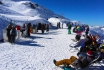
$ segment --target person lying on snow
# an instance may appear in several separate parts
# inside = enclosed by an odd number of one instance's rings
[[[78,56],[78,58],[74,56],[71,56],[70,59],[65,59],[58,61],[57,61],[54,59],[53,61],[56,66],[64,65],[67,66],[71,65],[75,67],[82,68],[84,68],[88,66],[90,62],[94,59],[93,52],[91,51],[86,52],[88,53],[80,53]]]

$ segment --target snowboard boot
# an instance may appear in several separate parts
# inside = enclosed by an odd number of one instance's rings
[[[54,58],[53,62],[56,66],[56,60]]]

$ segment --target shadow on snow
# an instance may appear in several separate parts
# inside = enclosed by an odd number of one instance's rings
[[[45,47],[39,44],[37,44],[37,42],[31,40],[27,41],[23,40],[25,41],[16,42],[16,44],[21,45],[27,46],[31,46],[36,47],[34,46],[41,47]]]

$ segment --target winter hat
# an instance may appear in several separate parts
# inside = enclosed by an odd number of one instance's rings
[[[92,51],[88,51],[86,54],[89,56],[93,56],[93,52]]]

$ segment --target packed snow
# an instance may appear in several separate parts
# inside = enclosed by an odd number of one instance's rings
[[[0,39],[2,39],[3,35],[2,37],[3,31],[11,20],[12,20],[14,24],[18,24],[21,25],[25,23],[30,23],[28,22],[33,23],[35,24],[36,23],[49,23],[48,18],[59,17],[55,19],[57,19],[62,18],[60,19],[64,19],[64,21],[70,21],[64,17],[54,13],[54,12],[51,11],[40,5],[36,3],[34,3],[29,0],[2,0],[2,2],[1,0],[2,4],[0,4],[0,24],[3,26],[0,26]]]
[[[13,20],[13,23],[22,25],[24,23],[29,23],[27,22],[36,23],[40,22],[43,23],[50,23],[54,26],[56,26],[58,22],[65,24],[63,29],[50,29],[50,31],[43,34],[39,33],[35,34],[30,34],[32,35],[28,38],[22,38],[14,44],[11,44],[7,42],[0,42],[0,70],[61,70],[61,69],[56,67],[53,63],[53,59],[59,60],[67,58],[71,58],[69,57],[73,55],[76,56],[77,56],[76,54],[78,51],[74,49],[73,48],[70,52],[69,49],[72,48],[68,46],[72,43],[76,43],[71,40],[72,39],[74,39],[76,34],[74,33],[73,33],[69,35],[67,30],[66,23],[71,22],[75,24],[82,25],[82,23],[78,21],[71,21],[68,19],[64,18],[64,17],[54,13],[54,12],[51,11],[36,3],[34,3],[29,0],[2,0],[3,4],[1,5],[0,6],[0,39],[4,38],[3,37],[3,31],[11,20]],[[93,27],[95,26],[91,27],[90,28],[90,33],[94,35],[99,34],[100,38],[104,40],[104,27],[97,26]],[[104,64],[102,64],[103,66],[96,64],[86,69],[89,70],[102,70],[102,67],[103,69]],[[31,8],[31,4],[33,4],[35,8]]]
[[[31,34],[31,37],[29,38],[22,38],[17,42],[14,44],[13,45],[7,42],[1,43],[0,46],[0,70],[61,70],[61,69],[56,67],[53,62],[53,59],[59,60],[67,58],[71,58],[69,57],[73,55],[76,56],[78,55],[76,55],[78,51],[78,50],[73,49],[70,51],[69,51],[71,47],[68,46],[72,43],[76,43],[71,40],[72,39],[74,39],[76,34],[75,33],[69,34],[68,35],[68,31],[66,25],[64,25],[64,29],[50,29],[49,33],[45,32],[44,34],[39,33],[35,34]],[[101,66],[98,64],[95,65],[90,67],[86,70],[93,69],[93,70],[96,69],[101,70],[102,66]]]

